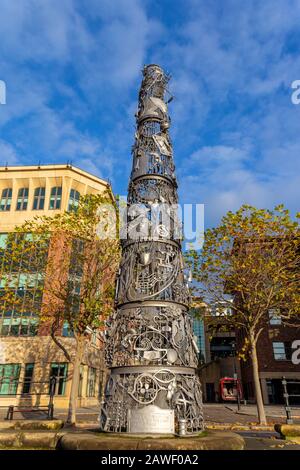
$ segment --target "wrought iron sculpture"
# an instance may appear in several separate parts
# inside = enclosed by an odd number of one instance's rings
[[[181,252],[181,228],[177,215],[177,188],[171,143],[168,131],[170,120],[167,109],[166,95],[169,78],[158,65],[147,65],[143,71],[143,79],[139,95],[139,105],[137,115],[137,128],[133,150],[133,166],[128,194],[127,239],[122,241],[122,259],[118,276],[115,313],[109,321],[106,349],[106,359],[111,373],[106,387],[105,402],[101,411],[101,427],[104,431],[119,432],[196,433],[203,429],[202,397],[200,383],[195,372],[197,364],[197,348],[188,311],[189,294]]]

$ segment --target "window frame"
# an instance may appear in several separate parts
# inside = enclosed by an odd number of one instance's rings
[[[13,311],[8,311],[0,315],[0,337],[30,337],[37,336],[39,324],[39,320],[37,315],[35,315],[30,312],[24,312],[20,313]]]
[[[3,396],[12,396],[10,395],[16,396],[17,394],[20,375],[21,365],[20,363],[7,363],[5,364],[0,364],[0,397]],[[5,371],[6,367],[9,371],[10,366],[14,372],[14,375],[10,374],[10,375],[5,374]],[[5,390],[5,386],[8,386],[7,393],[3,393],[2,387],[4,387],[4,392]],[[9,382],[5,381],[5,379],[9,379]],[[14,388],[11,390],[12,386]]]
[[[78,389],[78,398],[82,398],[83,394],[83,388],[84,370],[84,366],[82,363],[80,366],[79,376]]]
[[[96,389],[97,373],[97,369],[89,366],[88,368],[87,387],[86,392],[86,396],[89,398],[95,397],[96,395]]]
[[[67,320],[63,322],[62,331],[62,337],[67,337],[72,338],[74,337],[74,333],[71,328]]]
[[[49,203],[49,210],[59,210],[61,209],[62,193],[62,186],[53,186],[51,189]],[[52,205],[53,202],[53,207],[51,207]]]
[[[1,250],[5,251],[7,246],[7,242],[9,235],[9,233],[5,232],[0,232],[0,250]]]
[[[7,337],[11,336],[18,337],[32,337],[37,335],[39,326],[39,314],[44,290],[42,274],[36,270],[30,272],[23,269],[23,263],[30,263],[30,258],[21,257],[18,260],[9,262],[9,264],[5,269],[5,273],[12,281],[11,289],[15,296],[15,300],[6,306],[2,304],[0,307],[0,336]],[[10,259],[10,246],[11,242],[16,242],[20,234],[14,233],[0,233],[1,238],[0,259],[0,272],[2,272],[3,266],[3,260]],[[42,270],[46,269],[47,259],[44,259],[44,266],[40,252],[38,258],[41,264],[40,269]],[[0,279],[0,295],[5,283]],[[27,238],[31,234],[26,234]]]
[[[81,196],[79,191],[73,188],[71,188],[69,196],[68,207],[68,211],[76,211],[79,204],[79,201]]]
[[[288,360],[287,357],[286,350],[286,346],[284,342],[282,341],[274,341],[276,342],[272,342],[272,344],[274,360],[279,361],[284,361]],[[281,345],[283,346],[278,346],[276,347],[275,345]],[[284,352],[278,352],[279,350]],[[276,353],[276,349],[277,347],[277,352]],[[280,357],[281,356],[283,357]]]
[[[34,362],[32,363],[25,363],[24,375],[23,379],[22,390],[22,394],[30,394],[33,376],[34,372],[35,364]]]
[[[50,365],[49,389],[49,395],[50,393],[50,389],[51,385],[50,381],[52,376],[56,377],[55,390],[54,396],[65,396],[66,392],[66,385],[68,378],[68,363],[66,362],[51,362]],[[58,367],[58,374],[53,374],[53,369],[54,367]],[[64,368],[64,372],[65,373],[61,374],[61,369]]]
[[[24,188],[19,188],[18,191],[16,207],[16,211],[23,211],[27,210],[28,206],[29,194],[29,188],[27,187],[22,187]]]
[[[42,186],[35,188],[34,191],[33,203],[32,210],[44,210],[45,204],[45,200],[46,190],[45,186]],[[40,193],[42,192],[43,194]],[[34,206],[36,205],[37,207]]]
[[[10,211],[12,203],[13,189],[14,188],[3,188],[2,190],[0,202],[0,212],[6,212]]]
[[[269,318],[269,324],[272,326],[277,326],[282,324],[282,320],[280,314],[280,309],[278,308],[272,308],[268,310]],[[277,314],[274,312],[278,312]]]

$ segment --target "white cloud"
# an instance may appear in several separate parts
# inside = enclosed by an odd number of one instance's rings
[[[181,193],[185,200],[193,198],[197,202],[205,202],[209,220],[215,223],[223,212],[245,202],[267,207],[282,201],[294,209],[299,202],[299,156],[300,148],[299,119],[300,107],[291,105],[289,84],[299,77],[300,55],[290,50],[289,45],[299,39],[299,23],[300,3],[296,0],[244,1],[242,9],[240,0],[213,2],[189,0],[179,3],[183,10],[177,22],[168,22],[160,12],[165,12],[163,2],[156,8],[149,2],[134,0],[36,0],[20,1],[2,0],[0,30],[0,74],[7,84],[7,105],[0,108],[0,117],[2,154],[9,162],[32,163],[39,160],[49,162],[72,160],[74,165],[80,165],[99,175],[112,178],[118,192],[126,191],[131,163],[130,151],[134,133],[134,114],[143,63],[158,62],[174,76],[169,87],[176,97],[170,106],[176,163],[178,168]]]
[[[61,61],[65,61],[71,58],[73,47],[84,47],[88,45],[89,39],[89,33],[76,9],[76,2],[72,0],[66,0],[62,1],[56,0],[33,0],[21,1],[1,0],[1,21],[0,26],[1,46],[7,59],[20,63],[30,60],[37,63],[41,62],[43,63],[55,60]]]
[[[9,165],[15,165],[20,162],[20,157],[19,157],[15,148],[14,147],[3,140],[0,139],[0,166]]]
[[[29,0],[25,2],[1,1],[0,41],[0,64],[1,78],[5,79],[8,88],[7,105],[1,109],[0,121],[6,140],[21,148],[25,162],[39,160],[43,162],[68,160],[85,163],[90,159],[98,169],[97,173],[112,178],[120,172],[128,171],[134,119],[133,113],[128,117],[127,110],[132,104],[131,89],[137,98],[137,81],[146,58],[147,50],[160,34],[162,29],[159,21],[148,18],[141,1],[135,0],[102,1],[52,0]],[[113,171],[117,154],[120,159],[117,170]],[[122,152],[129,155],[129,159],[121,158]]]
[[[204,203],[206,225],[216,224],[221,217],[229,210],[236,210],[243,204],[250,204],[261,208],[266,207],[271,208],[278,204],[283,202],[295,213],[299,208],[299,200],[300,174],[295,170],[295,166],[292,162],[291,168],[287,169],[288,177],[285,170],[284,161],[285,155],[290,155],[292,149],[284,149],[277,155],[268,155],[274,164],[270,164],[263,172],[258,169],[249,149],[221,146],[201,148],[192,155],[186,169],[181,174],[181,190],[182,198],[185,202]],[[281,169],[276,164],[277,158],[281,159]]]

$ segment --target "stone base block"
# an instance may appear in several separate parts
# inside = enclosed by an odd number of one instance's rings
[[[244,450],[244,439],[240,436],[232,432],[212,431],[202,433],[198,436],[191,436],[183,438],[176,437],[150,436],[134,435],[130,436],[101,433],[66,433],[60,440],[58,445],[60,449],[65,450]]]
[[[64,421],[60,420],[15,420],[17,421],[11,420],[13,421],[0,421],[0,431],[5,430],[44,430],[55,431],[61,429],[64,425]]]
[[[300,443],[300,424],[292,424],[294,425],[288,424],[276,424],[274,427],[276,431],[280,433],[283,439],[290,440],[296,443]]]

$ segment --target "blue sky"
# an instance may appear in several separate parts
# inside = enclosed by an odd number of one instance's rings
[[[293,211],[299,210],[300,164],[300,107],[291,103],[291,83],[300,78],[300,0],[106,0],[0,0],[0,78],[7,84],[7,104],[0,106],[0,164],[64,163],[71,159],[73,164],[112,181],[115,193],[126,194],[131,164],[131,149],[134,133],[134,117],[142,66],[147,63],[158,63],[173,75],[170,88],[175,98],[171,104],[172,134],[181,202],[205,203],[206,225],[216,224],[222,214],[247,202],[265,208],[282,202]]]

